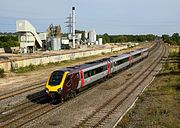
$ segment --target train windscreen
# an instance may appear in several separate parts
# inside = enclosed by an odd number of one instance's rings
[[[61,83],[64,72],[62,71],[54,71],[51,75],[49,82],[49,85],[54,86],[59,85]]]

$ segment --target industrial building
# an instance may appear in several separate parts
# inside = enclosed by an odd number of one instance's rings
[[[31,25],[29,21],[25,20],[17,20],[16,23],[16,32],[19,33],[20,37],[20,52],[22,53],[33,52],[37,49],[35,48],[42,48],[42,42],[40,38],[40,37],[36,31],[36,29]]]
[[[68,18],[67,16],[68,21],[65,22],[69,25],[66,26],[69,28],[69,33],[68,31],[67,37],[62,37],[61,34],[61,29],[60,25],[56,25],[55,27],[52,23],[48,28],[46,32],[44,32],[38,33],[35,28],[29,21],[25,20],[17,20],[16,23],[16,32],[18,33],[20,42],[20,53],[32,53],[39,50],[59,50],[63,48],[80,48],[81,45],[102,45],[102,38],[98,39],[98,41],[97,42],[96,36],[96,32],[95,30],[85,31],[85,40],[82,40],[82,33],[76,33],[75,23],[75,7],[72,7],[72,11],[69,16]]]

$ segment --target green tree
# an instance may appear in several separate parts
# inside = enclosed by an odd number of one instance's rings
[[[110,38],[108,34],[106,33],[102,36],[103,39],[103,43],[110,43]]]
[[[128,40],[128,38],[126,36],[122,35],[118,37],[118,42],[127,42]]]
[[[179,33],[174,33],[172,36],[173,45],[174,44],[180,44],[180,38]]]
[[[19,46],[18,40],[18,36],[14,35],[3,35],[1,36],[0,37],[0,48],[10,47],[14,47]]]
[[[169,43],[170,41],[171,40],[169,35],[165,34],[164,35],[163,33],[162,38],[165,43]]]

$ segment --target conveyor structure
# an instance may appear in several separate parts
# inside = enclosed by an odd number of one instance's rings
[[[20,34],[20,47],[21,53],[33,52],[36,48],[42,48],[42,44],[43,45],[41,40],[38,34],[37,33],[35,28],[29,21],[25,20],[17,20],[16,23],[16,32]]]

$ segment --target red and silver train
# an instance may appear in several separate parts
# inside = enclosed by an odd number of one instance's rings
[[[77,65],[72,67],[68,67],[52,72],[46,83],[46,92],[47,96],[52,98],[54,100],[59,101],[75,96],[76,92],[99,80],[104,79],[121,70],[139,61],[148,56],[148,48],[142,48],[144,49],[140,49],[123,54],[115,56],[112,56],[108,58],[105,58],[87,63],[81,65]]]

